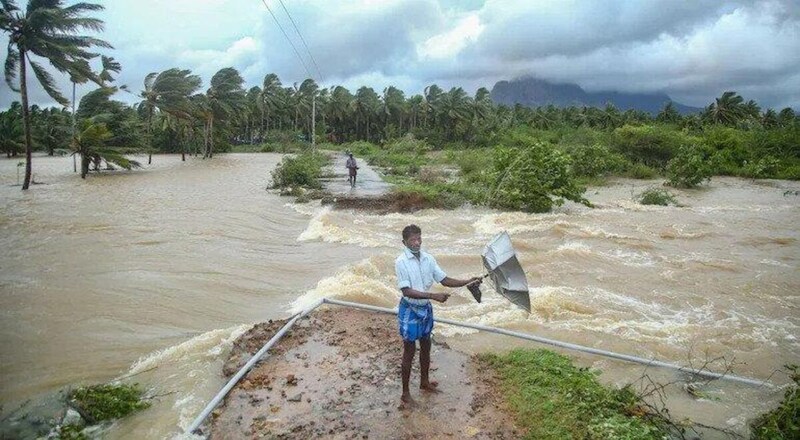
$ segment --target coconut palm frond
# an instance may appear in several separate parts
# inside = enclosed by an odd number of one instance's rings
[[[5,81],[12,90],[18,93],[21,91],[15,82],[17,75],[18,64],[20,61],[20,53],[9,43],[5,65]]]
[[[51,97],[63,106],[69,105],[69,100],[60,93],[56,87],[53,77],[39,64],[31,60],[29,60],[31,66],[37,78],[44,89],[48,94]]]

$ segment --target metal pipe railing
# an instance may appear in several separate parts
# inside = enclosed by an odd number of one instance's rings
[[[652,359],[648,359],[594,348],[550,339],[504,329],[475,324],[460,322],[444,318],[434,318],[436,322],[509,336],[563,348],[646,365],[673,369],[709,378],[730,380],[757,386],[765,385],[770,386],[767,382],[744,377],[695,369]],[[397,310],[325,298],[323,302],[325,303],[385,313],[396,314]]]
[[[446,324],[514,337],[558,347],[645,365],[672,369],[708,378],[729,380],[756,386],[773,386],[768,382],[750,378],[695,369],[652,359],[648,359],[555,340],[499,328],[456,321],[444,318],[435,318],[435,321]],[[334,305],[396,315],[398,310],[375,306],[324,298],[305,310],[292,316],[286,324],[236,373],[205,407],[185,432],[194,433],[228,393],[264,355],[274,344],[278,342],[297,320],[307,315],[323,304]]]

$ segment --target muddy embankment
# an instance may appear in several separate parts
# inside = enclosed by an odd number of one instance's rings
[[[418,405],[409,409],[399,409],[401,386],[400,371],[401,345],[394,316],[339,308],[319,310],[299,321],[230,393],[204,429],[212,439],[268,438],[305,438],[322,436],[333,438],[517,438],[521,435],[507,411],[496,387],[497,378],[476,359],[435,341],[432,350],[431,379],[439,380],[440,393],[423,393],[418,389],[419,377],[418,353],[412,373],[412,394]],[[236,341],[222,372],[229,378],[286,323],[281,320],[258,324]]]

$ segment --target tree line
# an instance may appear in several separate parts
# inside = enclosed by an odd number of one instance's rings
[[[634,110],[621,111],[609,103],[605,108],[578,106],[560,108],[553,106],[533,107],[494,105],[487,87],[479,88],[472,97],[461,86],[445,90],[434,83],[411,97],[392,85],[379,92],[365,85],[353,92],[340,85],[322,89],[312,78],[286,86],[275,73],[266,74],[260,85],[247,88],[241,75],[233,66],[215,72],[205,90],[202,79],[187,69],[174,68],[146,75],[138,92],[112,84],[122,66],[112,58],[91,52],[98,48],[110,49],[112,45],[98,38],[76,35],[78,30],[102,31],[103,21],[86,15],[103,9],[100,5],[82,2],[68,7],[60,0],[30,0],[24,11],[12,0],[3,0],[0,12],[0,28],[10,36],[4,77],[11,88],[19,92],[22,99],[0,114],[0,145],[9,157],[26,154],[26,172],[23,189],[29,188],[31,176],[31,152],[35,149],[52,154],[75,154],[81,158],[81,174],[84,178],[92,166],[99,168],[103,161],[126,168],[141,166],[126,156],[135,153],[147,153],[151,163],[153,153],[179,153],[212,158],[216,151],[225,151],[233,144],[257,144],[265,142],[319,139],[335,143],[365,141],[382,144],[410,133],[435,145],[458,143],[470,147],[490,147],[498,135],[520,126],[544,130],[580,128],[608,131],[627,126],[661,124],[683,132],[703,130],[706,126],[725,126],[745,130],[772,130],[796,127],[799,119],[791,108],[762,110],[754,100],[746,101],[734,92],[725,92],[699,114],[681,115],[670,102],[656,115]],[[43,108],[28,104],[27,63],[42,88],[63,107]],[[53,78],[37,59],[45,59],[57,72],[68,75],[73,85],[71,102],[56,87]],[[99,87],[84,95],[76,109],[75,85],[90,82]],[[139,101],[131,106],[112,98],[118,93],[132,94]],[[89,61],[100,57],[101,68],[93,69]]]

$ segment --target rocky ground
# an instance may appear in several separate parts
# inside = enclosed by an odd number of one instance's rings
[[[498,393],[494,374],[481,366],[479,361],[433,340],[431,378],[439,381],[440,393],[424,393],[419,390],[418,353],[412,375],[412,394],[418,405],[410,409],[399,409],[401,389],[400,372],[401,345],[395,316],[340,308],[319,309],[297,323],[270,352],[231,392],[204,429],[213,439],[282,438],[517,438],[521,436]],[[232,375],[285,323],[279,320],[257,325],[237,341],[222,372],[227,377]]]

